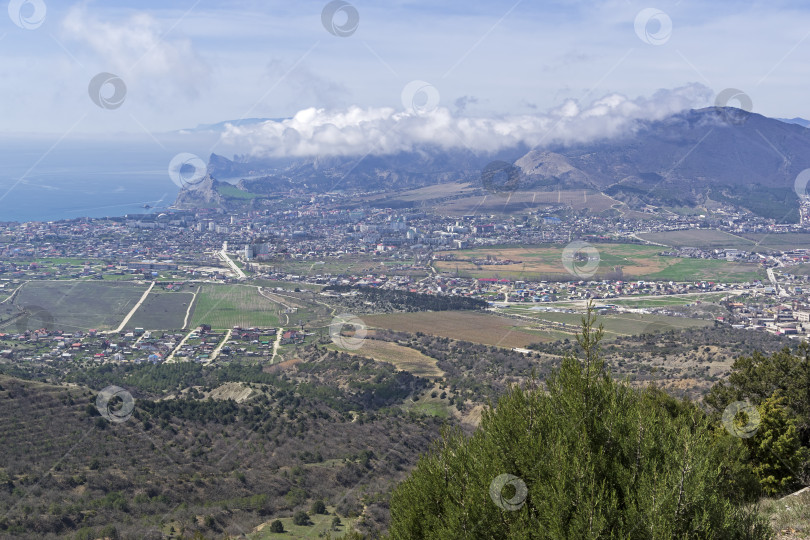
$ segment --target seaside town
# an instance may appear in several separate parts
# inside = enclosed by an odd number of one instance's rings
[[[810,260],[809,249],[659,247],[658,257],[711,260],[748,265],[762,275],[756,280],[725,279],[722,270],[709,280],[635,279],[619,267],[601,275],[581,270],[599,262],[600,247],[610,244],[655,245],[638,234],[672,231],[718,230],[731,234],[758,233],[772,236],[805,230],[804,224],[786,225],[729,211],[706,216],[669,216],[665,219],[628,219],[594,216],[552,206],[519,216],[475,215],[448,217],[417,210],[382,209],[371,211],[335,208],[335,197],[314,197],[299,207],[228,213],[221,210],[191,211],[172,210],[113,218],[0,224],[0,299],[13,300],[14,291],[24,282],[39,280],[135,280],[174,292],[192,289],[201,283],[238,283],[247,279],[285,283],[299,293],[306,285],[368,287],[432,295],[451,295],[485,300],[493,311],[509,314],[510,306],[531,304],[535,310],[573,312],[591,300],[600,311],[692,316],[670,306],[645,301],[662,297],[685,298],[697,305],[709,300],[726,308],[722,313],[701,312],[700,317],[711,317],[717,323],[801,339],[810,336],[810,276],[790,273],[792,267]],[[1,343],[38,341],[40,345],[24,350],[41,358],[160,363],[180,359],[206,363],[232,355],[273,357],[279,344],[297,343],[307,336],[303,329],[243,328],[212,332],[209,325],[157,332],[135,327],[104,331],[51,327],[14,333],[14,324],[8,324],[0,337],[0,356],[12,356],[12,350]],[[567,271],[545,274],[525,269],[521,254],[530,259],[534,245],[569,245],[575,240],[588,247],[573,254]],[[510,248],[516,259],[474,254],[476,249],[495,246]],[[320,299],[340,302],[340,297],[357,293],[322,291],[316,294]],[[459,270],[459,266],[491,272],[485,278]]]

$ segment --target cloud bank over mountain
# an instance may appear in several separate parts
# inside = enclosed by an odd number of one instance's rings
[[[246,126],[227,125],[220,143],[256,157],[281,158],[293,157],[386,155],[412,151],[428,146],[444,149],[468,149],[477,153],[490,153],[524,144],[535,148],[555,144],[569,145],[630,134],[644,121],[659,120],[683,110],[709,106],[714,92],[704,85],[694,83],[679,88],[659,90],[651,96],[632,99],[619,94],[610,94],[585,105],[569,99],[558,107],[543,114],[506,116],[494,118],[458,116],[442,106],[431,110],[397,110],[393,108],[363,108],[355,106],[340,111],[312,108],[302,110],[289,119]]]

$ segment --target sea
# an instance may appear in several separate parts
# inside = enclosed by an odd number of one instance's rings
[[[165,211],[174,202],[179,190],[168,174],[168,167],[173,157],[180,153],[196,154],[207,164],[211,152],[216,150],[216,134],[167,134],[156,138],[127,135],[104,137],[85,136],[68,138],[37,136],[0,137],[0,222],[52,221],[84,217],[109,217]]]

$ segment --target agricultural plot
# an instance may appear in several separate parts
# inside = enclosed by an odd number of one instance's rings
[[[603,325],[605,338],[609,339],[621,336],[634,335],[645,333],[657,333],[694,327],[699,327],[711,325],[712,321],[682,317],[673,317],[661,315],[626,313],[619,314],[608,314],[599,316],[597,322]],[[581,326],[582,313],[569,313],[538,311],[521,306],[506,308],[502,311],[552,323],[564,325],[570,330],[576,332]]]
[[[639,237],[645,240],[671,247],[691,247],[703,249],[715,249],[722,248],[751,250],[755,244],[753,240],[719,230],[709,229],[692,229],[638,234]]]
[[[810,248],[810,233],[786,233],[782,234],[760,233],[747,233],[738,235],[722,231],[710,229],[693,230],[673,231],[638,234],[639,238],[673,247],[692,247],[704,249],[717,249],[722,248],[752,251],[804,249]]]
[[[559,335],[531,327],[531,322],[496,315],[464,311],[445,311],[441,312],[419,312],[376,315],[363,317],[364,322],[369,326],[413,333],[420,332],[437,336],[508,348],[525,347],[532,343],[559,339]]]
[[[444,376],[444,372],[438,368],[436,359],[424,355],[418,351],[395,343],[372,339],[365,339],[358,350],[347,350],[341,349],[334,345],[329,346],[329,348],[350,354],[369,357],[377,361],[391,363],[400,370],[407,371],[414,375],[427,378],[436,378]]]
[[[45,327],[70,331],[96,329],[103,330],[115,328],[137,302],[148,286],[142,283],[94,281],[38,281],[25,283],[13,300],[3,305],[0,319],[8,321],[10,315],[15,317],[11,323],[17,329],[33,329]]]
[[[779,250],[806,249],[810,248],[810,234],[806,233],[766,234],[768,233],[753,233],[742,235],[754,242],[754,243],[760,250],[763,248],[768,249]]]
[[[279,325],[278,315],[280,306],[267,298],[260,295],[256,287],[243,285],[203,285],[197,297],[193,310],[191,326],[195,327],[204,324],[208,324],[214,329],[229,329],[236,325],[244,327],[274,327]]]
[[[806,263],[802,263],[804,264],[799,264],[791,266],[786,267],[785,271],[795,275],[801,275],[805,276],[810,275],[810,264]]]
[[[739,263],[722,260],[706,259],[678,258],[668,257],[672,263],[662,270],[658,272],[646,274],[644,277],[648,279],[678,281],[746,282],[756,280],[767,280],[766,270],[755,263]]]
[[[127,324],[126,329],[142,328],[151,330],[170,329],[182,329],[188,308],[194,298],[194,294],[190,292],[156,292],[152,291]]]
[[[599,244],[592,245],[599,257],[599,263],[594,277],[605,276],[620,268],[625,279],[655,279],[679,281],[701,280],[739,282],[763,278],[765,273],[758,265],[727,262],[723,260],[689,259],[660,256],[661,247],[631,244]],[[456,273],[464,277],[485,278],[495,277],[516,280],[538,280],[551,278],[564,279],[578,279],[570,273],[563,264],[564,245],[533,245],[478,248],[466,250],[438,252],[442,255],[453,255],[460,260],[434,261],[437,270]],[[511,264],[476,265],[469,258],[483,259],[488,256],[501,260],[511,260]]]

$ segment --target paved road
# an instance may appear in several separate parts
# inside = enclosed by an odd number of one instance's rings
[[[219,253],[219,256],[224,260],[237,275],[239,279],[245,279],[247,276],[236,264],[229,256],[227,253],[227,241],[223,243],[222,249]]]
[[[788,297],[789,293],[785,289],[781,288],[776,278],[774,273],[773,268],[767,268],[767,274],[768,278],[773,286],[775,290],[780,297]]]

